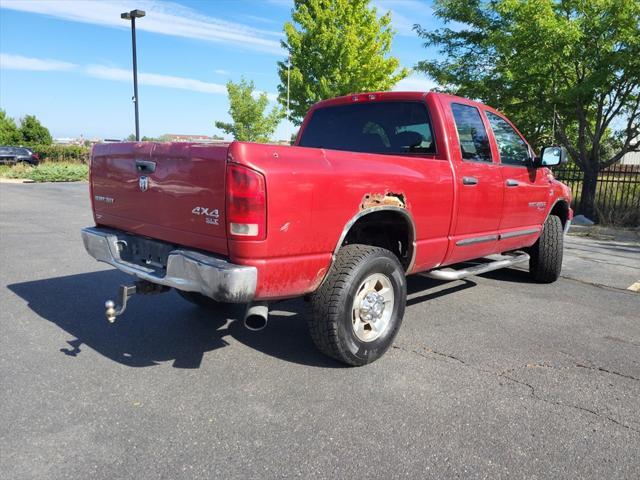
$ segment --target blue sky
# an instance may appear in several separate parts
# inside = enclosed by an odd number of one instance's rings
[[[166,133],[197,134],[220,134],[213,125],[214,120],[228,120],[228,103],[224,83],[230,79],[236,81],[242,76],[255,82],[257,88],[274,98],[278,82],[276,62],[286,57],[279,45],[284,22],[290,19],[292,0],[203,0],[173,2],[150,0],[129,1],[125,0],[86,1],[82,0],[2,0],[0,7],[0,105],[10,117],[19,118],[27,114],[35,114],[51,130],[53,137],[122,138],[133,132],[133,118],[131,64],[131,40],[129,22],[120,19],[119,13],[136,8],[146,10],[147,16],[137,21],[137,34],[141,135],[156,136]],[[440,24],[432,14],[430,2],[414,0],[373,0],[380,12],[392,11],[393,26],[397,32],[392,51],[404,66],[411,67],[418,61],[435,54],[425,50],[420,39],[410,30],[414,22],[434,27]],[[434,84],[422,75],[413,74],[395,88],[403,90],[428,90]],[[277,131],[276,138],[288,138],[294,127],[284,121]]]

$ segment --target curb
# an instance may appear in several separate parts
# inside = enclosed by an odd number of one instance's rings
[[[640,228],[618,228],[601,226],[597,225],[589,226],[571,225],[568,234],[573,236],[599,238],[599,239],[626,242],[640,242]]]
[[[18,179],[4,178],[0,177],[0,183],[16,184],[33,183],[37,183],[33,180],[29,179]]]

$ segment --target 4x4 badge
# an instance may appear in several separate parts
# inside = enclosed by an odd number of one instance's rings
[[[148,188],[148,184],[149,184],[147,176],[140,176],[139,179],[139,187],[142,192],[145,192]]]

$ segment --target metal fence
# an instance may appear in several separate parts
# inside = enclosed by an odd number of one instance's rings
[[[596,191],[596,209],[599,222],[621,226],[629,226],[634,227],[640,225],[640,165],[615,165],[602,171],[598,175]],[[570,187],[573,194],[572,208],[576,214],[580,214],[579,205],[584,174],[575,164],[565,164],[553,169],[555,177]]]

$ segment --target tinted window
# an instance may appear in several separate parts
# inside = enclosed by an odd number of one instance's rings
[[[435,153],[435,144],[427,110],[424,104],[416,102],[376,102],[372,103],[358,103],[316,109],[304,130],[299,145],[301,146],[371,153],[387,153],[391,154],[414,153]]]
[[[5,155],[9,154],[13,154],[13,147],[0,147],[0,154],[4,154]]]
[[[500,156],[500,161],[504,164],[526,166],[529,159],[529,151],[528,147],[524,141],[512,127],[509,123],[499,116],[490,112],[486,112],[487,116],[495,137]]]
[[[455,121],[461,148],[462,158],[466,160],[490,162],[492,161],[489,141],[487,133],[481,118],[479,110],[473,106],[458,104],[451,104],[452,111]]]

